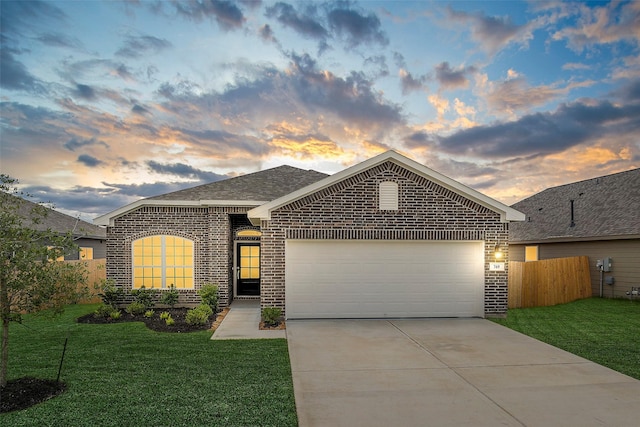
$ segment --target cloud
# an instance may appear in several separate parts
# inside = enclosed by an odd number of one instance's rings
[[[94,89],[90,86],[82,84],[76,84],[76,89],[72,92],[78,97],[87,100],[94,100],[96,97],[96,93]]]
[[[0,87],[9,90],[19,90],[28,92],[43,93],[45,90],[41,82],[29,72],[23,64],[14,58],[14,56],[10,49],[3,47],[0,51]]]
[[[106,142],[98,140],[94,138],[82,140],[75,138],[72,138],[63,145],[66,149],[70,151],[74,151],[79,148],[90,146],[96,146],[98,145],[108,149],[110,146]]]
[[[470,26],[472,37],[488,54],[493,55],[507,46],[512,43],[524,45],[533,38],[532,32],[533,24],[518,25],[513,23],[509,17],[503,17],[487,16],[480,12],[471,14],[466,12],[453,10],[450,6],[447,9],[447,16],[448,20],[457,26],[461,24],[465,26]]]
[[[77,38],[68,36],[64,34],[56,32],[47,32],[39,35],[35,39],[48,46],[57,47],[68,48],[80,51],[85,51],[82,42]]]
[[[266,16],[270,18],[274,18],[281,24],[286,27],[290,28],[299,34],[307,38],[319,40],[325,40],[328,36],[328,32],[321,22],[315,7],[307,5],[304,11],[300,13],[291,5],[283,2],[279,2],[271,6],[266,8]]]
[[[211,18],[215,19],[221,29],[228,31],[241,28],[245,21],[245,18],[242,11],[237,5],[230,1],[222,0],[190,0],[188,1],[179,1],[172,3],[179,15],[183,16],[196,22],[200,22],[205,18]]]
[[[65,13],[49,1],[32,0],[30,1],[3,1],[0,3],[1,7],[0,20],[0,30],[4,36],[18,36],[18,38],[24,36],[24,30],[32,27],[34,23],[43,20],[53,20],[59,23],[64,21],[66,17]]]
[[[562,69],[565,70],[587,70],[591,69],[591,66],[586,64],[580,63],[565,63],[567,64],[563,64]]]
[[[138,115],[143,115],[150,114],[150,112],[148,109],[141,105],[136,103],[136,105],[135,103],[131,109],[131,112]]]
[[[211,172],[198,169],[183,163],[163,164],[152,160],[146,162],[146,163],[150,170],[157,173],[177,176],[181,178],[196,179],[200,182],[207,183],[221,180],[228,177],[225,175],[221,175]]]
[[[134,82],[138,80],[133,71],[124,63],[107,59],[92,59],[88,60],[78,61],[73,62],[67,61],[63,61],[62,66],[62,71],[59,72],[60,76],[68,81],[73,82],[82,79],[97,78],[101,78],[105,76],[116,77],[128,82]]]
[[[624,41],[628,41],[638,46],[640,42],[640,3],[632,1],[630,2],[610,2],[600,7],[581,4],[577,8],[577,18],[575,26],[565,26],[551,35],[554,41],[566,40],[568,48],[580,53],[586,48],[606,44],[612,44]]]
[[[266,24],[265,23],[258,31],[259,36],[264,40],[264,41],[269,42],[277,43],[277,40],[272,29],[270,25]]]
[[[122,47],[115,53],[117,56],[121,56],[129,58],[139,58],[148,54],[156,54],[164,50],[171,48],[172,44],[168,40],[146,35],[147,36],[126,36],[123,47]]]
[[[381,24],[379,19],[375,14],[371,13],[366,16],[357,11],[351,9],[338,7],[332,10],[328,13],[328,22],[331,29],[346,40],[348,47],[354,47],[363,44],[386,46],[389,42],[388,38],[385,33],[381,29]]]
[[[412,92],[417,91],[423,90],[425,87],[425,83],[427,80],[427,76],[421,76],[415,79],[412,74],[404,69],[402,67],[399,71],[399,75],[403,94],[406,95]]]
[[[77,160],[78,162],[83,164],[88,167],[95,167],[103,163],[103,162],[96,158],[90,155],[85,154],[81,154],[83,155],[78,156]]]
[[[514,70],[510,69],[506,79],[498,81],[490,82],[486,79],[486,75],[480,76],[477,90],[480,95],[483,96],[494,113],[501,114],[514,115],[520,111],[530,110],[538,106],[543,105],[555,99],[567,94],[572,90],[578,88],[591,86],[595,82],[588,80],[579,82],[557,83],[553,83],[548,85],[530,86],[525,76],[518,73]]]
[[[451,68],[448,62],[442,62],[435,67],[436,79],[444,89],[451,89],[464,88],[468,86],[467,74],[473,73],[477,71],[476,67],[472,66],[466,67],[459,67],[455,69]]]
[[[609,138],[622,137],[635,134],[640,131],[640,104],[631,104],[623,106],[615,105],[607,101],[586,103],[582,102],[563,104],[554,112],[530,114],[514,121],[474,127],[443,137],[431,137],[437,140],[439,149],[451,154],[462,155],[469,155],[482,158],[508,158],[528,156],[538,157],[547,154],[562,152],[567,149],[590,141],[594,142],[605,135]]]

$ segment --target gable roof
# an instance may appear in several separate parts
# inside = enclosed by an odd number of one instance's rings
[[[390,161],[473,201],[501,215],[502,221],[521,221],[525,219],[524,214],[481,193],[404,156],[392,150],[388,151],[314,183],[249,211],[248,215],[251,222],[255,225],[259,225],[261,220],[269,220],[272,211],[337,183],[385,162]]]
[[[594,178],[547,189],[511,206],[525,213],[527,217],[525,222],[512,225],[510,229],[510,243],[530,243],[550,241],[602,240],[626,238],[640,238],[640,168],[618,173]],[[573,199],[573,226],[571,219],[571,203]]]
[[[112,225],[114,219],[143,206],[258,206],[322,179],[328,175],[312,170],[305,170],[285,165],[282,166],[218,181],[148,198],[142,199],[94,219],[94,223],[102,225]]]
[[[49,229],[57,233],[62,234],[71,233],[74,238],[85,238],[102,240],[106,240],[106,230],[98,226],[59,212],[50,208],[46,208],[47,212],[46,216],[42,218],[40,222],[36,223],[27,222],[23,226],[40,231],[45,231]],[[15,213],[26,220],[32,219],[32,212],[35,207],[42,206],[33,202],[16,196],[11,196],[17,198],[20,205]]]

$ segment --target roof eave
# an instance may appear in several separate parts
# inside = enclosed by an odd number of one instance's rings
[[[104,215],[98,217],[93,220],[95,225],[110,226],[114,226],[114,220],[141,207],[155,206],[156,207],[205,207],[212,206],[235,207],[254,207],[262,205],[266,203],[265,201],[245,200],[173,200],[151,199],[142,199],[122,207]]]
[[[615,235],[593,236],[553,236],[548,238],[511,240],[509,242],[510,245],[528,245],[537,244],[556,243],[575,242],[598,241],[621,240],[627,240],[640,239],[640,234],[625,234],[623,235]]]

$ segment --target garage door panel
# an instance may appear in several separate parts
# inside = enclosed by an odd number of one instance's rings
[[[335,241],[307,241],[289,240],[286,244],[286,310],[288,318],[348,318],[484,316],[484,244],[479,242]]]

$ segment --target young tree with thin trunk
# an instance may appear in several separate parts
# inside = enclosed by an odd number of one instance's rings
[[[0,378],[0,388],[7,385],[9,346],[9,326],[11,322],[20,322],[22,314],[37,313],[60,314],[66,304],[77,301],[79,297],[78,284],[86,283],[86,268],[82,263],[72,264],[55,260],[72,250],[77,250],[71,234],[61,235],[49,229],[43,231],[38,226],[46,216],[49,210],[42,205],[34,205],[25,216],[23,207],[27,202],[17,196],[16,180],[4,174],[0,174],[0,315],[2,327]]]

